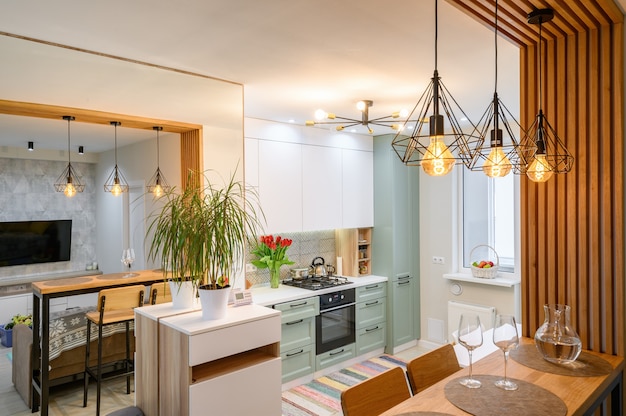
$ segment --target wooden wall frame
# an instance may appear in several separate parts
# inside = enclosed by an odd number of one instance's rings
[[[76,121],[96,124],[109,125],[111,120],[120,121],[124,127],[153,131],[153,126],[162,126],[164,132],[178,133],[181,137],[181,183],[184,189],[186,185],[187,172],[190,170],[199,171],[202,165],[202,126],[200,125],[176,121],[142,117],[87,109],[83,109],[53,105],[5,100],[0,100],[0,114],[56,119],[60,119],[65,115],[71,115],[76,117]]]

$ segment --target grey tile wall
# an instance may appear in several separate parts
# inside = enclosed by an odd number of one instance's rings
[[[72,243],[70,261],[31,265],[0,267],[0,285],[4,277],[14,277],[73,271],[84,270],[87,264],[96,261],[96,230],[95,217],[96,211],[95,190],[95,165],[83,163],[71,163],[81,175],[81,179],[86,186],[85,191],[70,198],[56,192],[53,185],[66,166],[68,162],[21,159],[0,158],[0,221],[49,220],[72,219]]]

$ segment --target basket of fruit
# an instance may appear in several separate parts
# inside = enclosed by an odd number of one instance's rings
[[[471,269],[473,276],[479,278],[486,278],[491,279],[496,277],[499,269],[499,257],[496,251],[491,246],[485,245],[479,245],[474,247],[470,253]]]

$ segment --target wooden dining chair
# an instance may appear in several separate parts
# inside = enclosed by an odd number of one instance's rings
[[[87,406],[88,385],[90,376],[97,380],[97,391],[96,416],[100,414],[101,390],[101,385],[103,378],[102,359],[103,351],[103,327],[111,324],[124,323],[126,336],[126,356],[122,363],[124,371],[114,373],[114,377],[126,376],[127,394],[130,394],[130,377],[134,371],[134,366],[131,358],[130,343],[130,322],[134,322],[134,308],[143,306],[145,286],[141,285],[128,286],[108,289],[104,289],[99,292],[96,310],[85,314],[87,320],[84,380],[84,388],[83,407]],[[96,367],[89,367],[90,357],[91,331],[92,324],[97,325],[98,335],[98,358]]]
[[[446,344],[438,348],[416,358],[409,362],[407,366],[407,374],[413,395],[414,395],[432,385],[461,369],[456,356],[453,346],[450,344]]]
[[[342,392],[341,397],[341,404],[344,416],[376,416],[405,400],[411,397],[404,371],[399,367],[395,367],[357,384]]]
[[[150,304],[154,305],[163,303],[172,302],[172,297],[169,282],[154,284],[151,286],[150,299]]]

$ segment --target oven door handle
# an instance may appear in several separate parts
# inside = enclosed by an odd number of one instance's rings
[[[331,312],[342,308],[346,308],[349,307],[354,306],[357,304],[354,302],[350,303],[337,306],[332,308],[321,310],[320,311],[320,315],[327,312]]]

